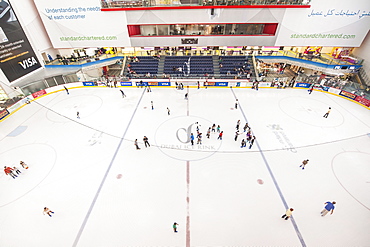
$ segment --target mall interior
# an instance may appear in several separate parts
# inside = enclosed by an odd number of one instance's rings
[[[174,81],[185,81],[218,82],[222,81],[255,83],[263,82],[270,87],[293,87],[298,83],[326,90],[333,88],[345,91],[351,98],[369,107],[370,97],[369,61],[370,57],[370,37],[368,33],[370,25],[370,6],[359,0],[350,3],[346,1],[292,0],[197,0],[156,0],[122,1],[110,0],[56,1],[34,0],[16,1],[6,0],[1,2],[1,38],[0,108],[2,119],[8,115],[10,107],[26,97],[33,98],[45,89],[77,82],[93,82],[95,86],[134,86],[137,81],[147,82],[165,81],[174,87]]]
[[[0,173],[0,246],[30,247],[178,246],[346,246],[370,246],[370,214],[370,0],[54,0],[0,0],[0,162],[6,170],[19,167],[21,172],[16,178],[5,172]],[[335,200],[335,212],[323,217],[323,207]],[[294,212],[289,219],[281,214],[294,207]],[[45,215],[45,207],[56,212]],[[302,160],[309,161],[306,170]]]

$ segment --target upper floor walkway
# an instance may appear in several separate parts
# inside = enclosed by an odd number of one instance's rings
[[[154,9],[189,8],[219,8],[217,7],[226,8],[309,8],[310,0],[117,0],[113,1],[107,0],[101,0],[101,5],[102,11],[132,10],[145,9]]]

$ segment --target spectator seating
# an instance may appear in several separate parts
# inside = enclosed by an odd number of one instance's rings
[[[204,74],[213,75],[214,73],[212,56],[166,56],[164,63],[164,73],[173,76],[177,76],[181,77],[186,76],[198,76],[200,77],[206,75]]]
[[[128,68],[128,72],[129,74],[132,70],[136,72],[130,74],[135,74],[135,73],[139,76],[145,76],[148,72],[152,75],[157,75],[158,71],[158,65],[159,61],[158,58],[153,57],[149,56],[136,56],[138,57],[133,57],[129,58],[129,62],[127,66]]]
[[[246,78],[247,73],[252,73],[253,75],[253,65],[252,61],[248,59],[248,56],[219,56],[219,62],[220,72],[221,78],[235,78],[233,77],[237,76],[240,78]]]

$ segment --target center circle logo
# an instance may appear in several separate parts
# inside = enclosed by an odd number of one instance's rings
[[[217,133],[211,131],[210,138],[207,138],[207,132],[209,128],[211,128],[214,123],[204,118],[193,116],[182,116],[169,119],[161,124],[156,131],[155,136],[155,142],[157,147],[166,155],[177,160],[192,161],[204,159],[211,156],[219,150],[222,144],[222,140],[217,140],[218,133]],[[199,133],[202,138],[198,139]]]

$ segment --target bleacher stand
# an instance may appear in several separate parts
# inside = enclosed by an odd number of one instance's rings
[[[214,73],[213,65],[213,61],[211,56],[166,56],[164,63],[164,73],[173,77],[203,77],[207,75],[213,75]]]
[[[221,78],[227,79],[231,79],[236,77],[239,78],[244,78],[251,79],[253,72],[253,66],[251,62],[248,58],[247,56],[220,56],[219,58],[219,62],[220,72]]]
[[[130,57],[128,61],[127,68],[127,76],[130,77],[146,77],[144,76],[151,77],[156,77],[158,73],[158,66],[159,60],[157,57],[145,56],[136,56],[134,57]]]

